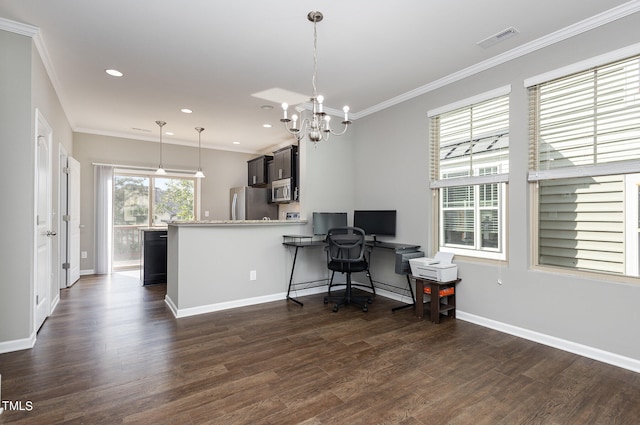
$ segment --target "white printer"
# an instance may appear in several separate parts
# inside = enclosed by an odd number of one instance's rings
[[[422,278],[442,282],[448,282],[457,279],[457,265],[451,263],[453,257],[452,253],[439,252],[432,258],[422,257],[409,259],[412,275]]]

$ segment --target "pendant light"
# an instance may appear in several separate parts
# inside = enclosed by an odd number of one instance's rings
[[[204,178],[205,176],[203,172],[202,173],[201,162],[201,134],[204,129],[203,127],[196,127],[195,129],[198,133],[198,168],[196,174],[195,172],[195,177],[198,178]]]
[[[159,165],[155,173],[157,175],[166,175],[166,172],[163,166],[162,161],[162,153],[163,148],[162,143],[162,127],[167,123],[163,121],[156,121],[156,124],[159,126],[160,130],[160,160]]]

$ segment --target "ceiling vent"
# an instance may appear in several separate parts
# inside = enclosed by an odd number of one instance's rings
[[[476,44],[485,49],[505,40],[519,33],[517,29],[513,27],[510,27],[504,30],[503,30],[498,33],[476,43]]]

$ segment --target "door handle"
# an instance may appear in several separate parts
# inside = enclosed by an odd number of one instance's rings
[[[57,232],[53,231],[47,231],[45,235],[49,237],[56,236],[57,234]]]

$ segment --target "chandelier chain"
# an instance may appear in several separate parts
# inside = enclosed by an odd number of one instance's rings
[[[313,97],[317,99],[317,24],[314,20],[313,25],[314,23],[314,47],[313,52],[314,66],[314,70],[312,78],[313,93]]]

